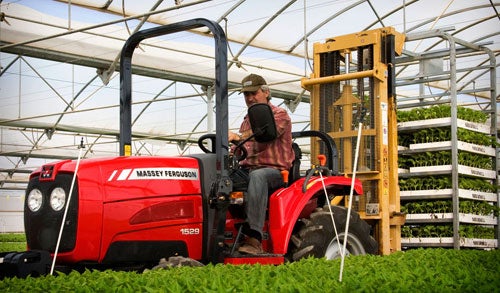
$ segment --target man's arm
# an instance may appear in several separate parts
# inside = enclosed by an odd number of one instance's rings
[[[280,136],[286,131],[291,131],[291,119],[286,111],[287,110],[285,110],[281,108],[277,108],[280,110],[275,111],[274,114],[275,122],[278,134],[278,136]]]

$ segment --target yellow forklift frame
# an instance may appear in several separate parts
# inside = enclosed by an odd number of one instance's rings
[[[406,218],[400,211],[400,199],[397,168],[397,157],[398,153],[395,90],[395,54],[401,55],[405,38],[403,34],[397,32],[391,27],[387,27],[328,39],[323,43],[314,43],[314,65],[313,72],[309,78],[303,78],[301,82],[303,88],[311,92],[311,129],[326,132],[333,138],[339,151],[339,171],[347,177],[353,177],[354,150],[358,133],[356,129],[362,122],[362,128],[356,177],[362,181],[365,193],[361,196],[354,198],[353,207],[357,209],[360,216],[374,227],[374,235],[379,244],[379,253],[385,255],[401,250],[401,228]],[[321,146],[317,140],[311,139],[311,158],[315,158],[321,151]],[[338,196],[332,200],[333,204],[347,204],[346,196]]]

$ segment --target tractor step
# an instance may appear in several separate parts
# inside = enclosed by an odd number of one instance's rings
[[[232,264],[236,265],[249,264],[274,265],[279,265],[284,263],[284,256],[275,254],[260,254],[258,255],[243,255],[226,257],[224,260],[224,264]]]

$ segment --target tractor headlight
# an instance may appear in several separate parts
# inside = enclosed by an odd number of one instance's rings
[[[50,205],[54,211],[59,211],[64,207],[66,200],[66,193],[64,189],[60,187],[55,187],[51,193],[50,198]]]
[[[43,203],[43,197],[42,192],[38,189],[34,189],[30,191],[27,198],[27,205],[31,212],[37,212],[41,207]]]

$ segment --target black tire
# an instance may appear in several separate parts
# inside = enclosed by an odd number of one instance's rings
[[[152,270],[163,269],[167,269],[179,267],[200,267],[205,265],[196,260],[187,257],[179,256],[173,256],[168,258],[168,260],[167,261],[164,257],[160,260],[159,264],[153,267]]]
[[[292,261],[296,261],[306,257],[312,257],[332,259],[340,257],[340,252],[343,248],[345,230],[347,215],[347,208],[339,206],[331,206],[336,227],[339,236],[338,238],[332,223],[332,218],[328,206],[324,206],[323,208],[319,208],[311,214],[309,218],[300,220],[296,226],[289,245],[288,254],[288,259]],[[374,238],[370,235],[370,227],[365,221],[360,218],[358,213],[351,210],[348,234],[348,239],[346,247],[346,255],[353,255],[374,254],[378,254],[378,244]]]

